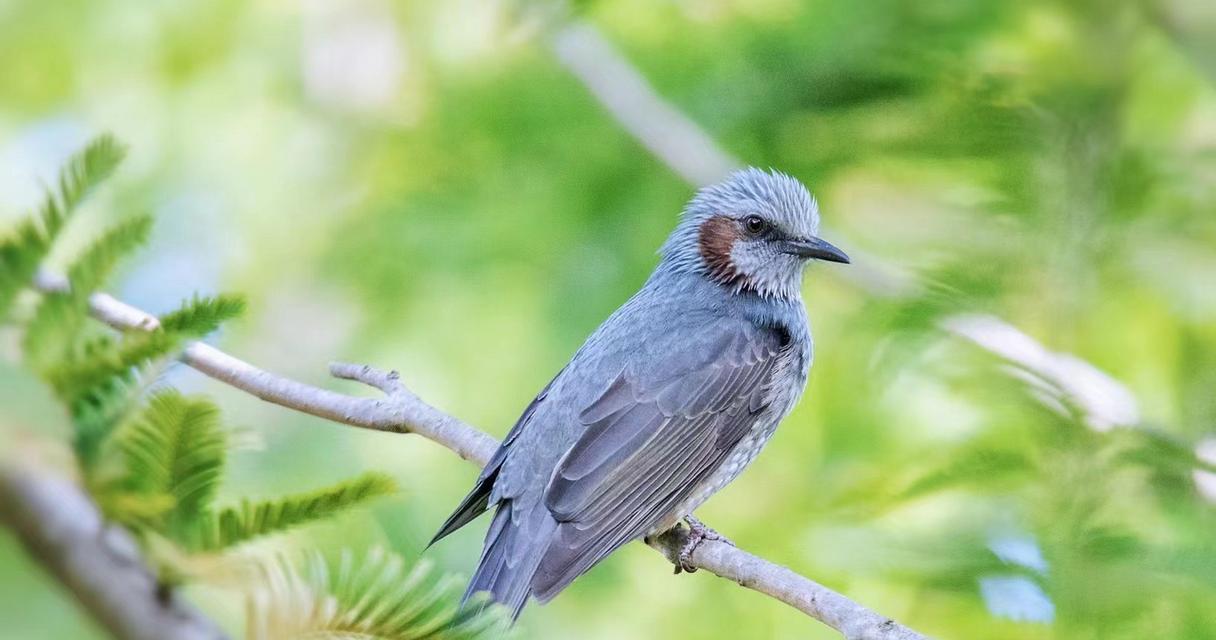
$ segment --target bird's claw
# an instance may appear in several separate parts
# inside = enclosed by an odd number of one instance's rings
[[[677,557],[674,573],[678,574],[682,572],[693,573],[697,571],[697,567],[692,564],[692,553],[705,541],[719,541],[734,546],[733,542],[706,525],[694,516],[690,515],[685,517],[689,530],[687,538]]]

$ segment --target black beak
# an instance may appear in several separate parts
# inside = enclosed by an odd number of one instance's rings
[[[842,250],[821,239],[813,237],[808,239],[792,239],[781,241],[781,251],[805,259],[815,259],[846,264],[850,263],[850,259]]]

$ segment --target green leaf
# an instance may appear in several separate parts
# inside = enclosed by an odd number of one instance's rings
[[[327,518],[376,497],[396,492],[397,486],[392,479],[382,474],[369,473],[330,487],[308,493],[260,502],[242,501],[239,505],[222,509],[212,521],[207,523],[190,538],[181,541],[188,547],[200,550],[215,550],[227,548],[254,538],[283,531],[296,526]]]
[[[1123,461],[1159,470],[1177,472],[1188,475],[1195,469],[1216,473],[1216,465],[1199,457],[1196,452],[1193,444],[1171,434],[1147,428],[1117,430],[1109,435],[1110,439],[1119,441],[1123,446],[1120,457]]]
[[[173,390],[165,390],[151,396],[143,413],[115,434],[115,445],[122,455],[125,467],[126,487],[131,491],[154,497],[165,495],[172,497],[173,507],[166,516],[162,530],[197,527],[210,505],[218,488],[225,463],[227,438],[219,423],[219,411],[210,401],[186,397]]]
[[[88,317],[88,296],[104,282],[120,259],[144,243],[151,229],[151,217],[137,216],[116,225],[90,244],[69,269],[70,291],[46,294],[36,309],[25,335],[23,347],[27,360],[35,370],[44,373],[56,363],[67,357],[76,346],[82,334],[81,330]]]
[[[136,371],[152,361],[173,351],[181,342],[175,335],[158,330],[150,332],[131,332],[118,341],[102,338],[88,342],[82,349],[85,353],[71,357],[68,361],[50,367],[44,376],[59,396],[73,406],[83,396],[115,379],[130,381]]]
[[[308,556],[302,569],[281,558],[262,564],[262,583],[248,600],[246,637],[252,640],[283,640],[301,638],[354,638],[384,640],[467,640],[502,637],[508,626],[504,608],[497,606],[459,606],[460,580],[435,578],[428,564],[420,563],[409,570],[401,557],[375,548],[361,561],[345,550],[337,562],[328,562],[316,552]]]
[[[101,336],[90,339],[77,338],[60,360],[42,363],[43,375],[60,399],[70,407],[77,427],[77,450],[86,469],[90,466],[97,447],[125,414],[137,388],[138,374],[157,360],[177,351],[185,339],[200,337],[213,330],[223,321],[240,313],[244,306],[242,299],[232,296],[222,296],[211,298],[198,298],[183,304],[182,308],[163,317],[161,327],[152,331],[127,331],[119,337]],[[44,318],[59,317],[53,314],[70,314],[71,302],[69,298],[56,296],[47,300]],[[60,327],[79,326],[83,319],[72,315],[75,320],[59,319]],[[50,340],[44,336],[37,340]]]
[[[150,215],[144,214],[131,217],[116,224],[89,245],[68,270],[68,277],[73,293],[80,297],[90,294],[104,284],[120,260],[129,255],[144,244],[151,232],[153,221]]]
[[[246,305],[243,297],[230,295],[221,295],[212,297],[196,297],[184,303],[179,310],[163,315],[160,320],[163,331],[196,337],[200,337],[216,330],[223,322],[236,317],[244,312]]]
[[[980,490],[1006,486],[1013,480],[1024,476],[1034,470],[1033,462],[1023,453],[1015,450],[980,447],[964,449],[945,461],[940,466],[917,477],[895,497],[895,502],[915,499],[940,491],[959,488]]]
[[[168,355],[180,346],[183,339],[200,337],[216,329],[221,322],[239,314],[244,308],[243,300],[231,295],[211,298],[198,298],[183,304],[182,308],[162,317],[160,327],[151,331],[131,331],[124,333],[120,341],[105,337],[81,343],[65,362],[50,367],[45,376],[60,397],[72,404],[82,395],[116,378],[129,381],[134,372],[158,358]]]
[[[73,442],[73,449],[82,468],[87,475],[91,475],[103,444],[114,430],[130,413],[140,387],[132,380],[124,378],[112,378],[77,395],[69,406],[75,430]]]
[[[57,194],[48,194],[42,208],[42,219],[45,232],[53,239],[60,231],[67,216],[71,214],[90,192],[111,175],[125,157],[127,149],[110,134],[103,134],[92,141],[80,152],[71,158],[60,172]]]
[[[87,308],[68,292],[55,292],[44,295],[26,329],[23,339],[23,350],[26,361],[30,368],[44,376],[54,365],[66,358],[83,334],[83,328],[87,320]]]
[[[23,221],[11,235],[0,242],[0,320],[7,318],[9,311],[19,292],[29,285],[39,265],[49,250],[49,244],[39,231],[32,221]]]
[[[86,148],[72,157],[61,171],[56,191],[47,193],[36,220],[32,217],[18,224],[16,230],[0,243],[0,319],[5,318],[18,292],[29,285],[38,267],[46,257],[67,220],[87,195],[113,173],[125,155],[125,148],[108,134],[94,139]]]
[[[244,308],[244,300],[234,296],[205,297],[183,303],[181,309],[162,316],[160,328],[150,331],[131,331],[124,333],[121,340],[102,338],[82,344],[68,361],[49,370],[47,377],[61,397],[73,400],[78,392],[87,391],[114,378],[126,378],[132,371],[145,366],[153,360],[167,355],[180,346],[184,338],[199,338],[213,331],[224,321],[240,314]]]
[[[156,530],[172,510],[174,503],[173,497],[166,494],[156,494],[127,490],[120,486],[100,483],[95,483],[90,486],[90,494],[107,517],[128,527],[138,534],[148,530]]]

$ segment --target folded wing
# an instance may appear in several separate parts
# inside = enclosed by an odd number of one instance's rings
[[[588,429],[559,463],[545,492],[545,505],[558,524],[531,584],[534,595],[544,602],[616,548],[645,534],[667,517],[725,462],[729,453],[748,434],[767,402],[772,375],[785,342],[781,332],[741,322],[723,322],[712,329],[715,333],[699,352],[671,356],[664,362],[652,362],[625,369],[579,417]]]

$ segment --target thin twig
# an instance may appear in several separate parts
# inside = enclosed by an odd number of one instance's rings
[[[360,382],[378,389],[390,397],[400,397],[409,393],[405,386],[400,382],[399,373],[395,370],[384,372],[369,366],[335,362],[330,364],[330,374],[337,378]]]

